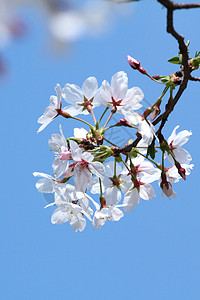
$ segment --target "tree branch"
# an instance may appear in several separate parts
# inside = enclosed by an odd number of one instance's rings
[[[194,81],[200,81],[200,78],[192,76],[190,68],[188,64],[188,51],[187,46],[184,41],[184,36],[180,35],[174,28],[173,21],[173,14],[175,10],[181,9],[198,8],[200,7],[200,3],[192,4],[185,4],[181,3],[179,4],[173,1],[167,0],[156,0],[161,4],[167,9],[167,32],[171,34],[177,41],[179,45],[179,50],[182,55],[182,67],[183,79],[181,84],[175,96],[168,104],[165,109],[164,113],[162,114],[156,119],[151,123],[154,125],[158,124],[161,121],[160,127],[156,133],[161,143],[162,142],[163,136],[161,132],[170,114],[173,110],[187,86],[189,80]],[[130,144],[120,148],[116,148],[115,151],[116,154],[122,153],[126,153],[130,152],[132,148],[137,146],[138,142],[142,139],[139,136],[135,141]]]
[[[167,8],[167,32],[171,34],[177,41],[179,45],[179,50],[181,55],[182,53],[183,80],[179,88],[179,89],[174,98],[169,104],[166,109],[164,113],[157,118],[153,123],[153,125],[154,125],[158,124],[161,120],[161,124],[157,132],[157,134],[161,134],[162,129],[167,121],[168,117],[173,110],[178,101],[186,88],[189,80],[198,81],[199,81],[196,77],[196,80],[192,77],[190,73],[190,69],[188,63],[188,51],[187,46],[184,41],[184,37],[175,31],[173,23],[173,16],[174,10],[178,9],[187,8],[191,8],[200,7],[200,3],[194,4],[177,4],[176,2],[168,0],[156,0]]]
[[[200,3],[187,4],[181,3],[177,3],[173,1],[167,0],[158,0],[158,2],[159,2],[168,9],[176,10],[181,9],[199,8],[200,7]]]

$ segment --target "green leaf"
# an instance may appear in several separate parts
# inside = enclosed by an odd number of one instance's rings
[[[147,158],[149,154],[151,158],[154,159],[155,159],[155,155],[157,151],[158,152],[155,148],[155,140],[148,146],[147,151]]]
[[[195,58],[199,56],[200,56],[200,51],[197,52],[196,50],[195,57]]]
[[[169,63],[177,64],[181,64],[180,59],[180,58],[176,56],[177,57],[174,57],[168,60]]]

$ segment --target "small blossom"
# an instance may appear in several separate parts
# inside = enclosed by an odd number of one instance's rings
[[[105,163],[105,172],[103,180],[102,179],[101,184],[102,192],[106,194],[105,195],[106,205],[115,205],[121,201],[122,196],[122,192],[126,193],[129,188],[130,188],[132,183],[130,181],[126,174],[118,163],[116,163],[116,174],[114,175],[115,162],[113,161],[109,161],[111,162]],[[95,193],[93,194],[99,193],[100,195],[100,187],[99,178],[98,177],[94,178],[93,183],[91,189],[91,193]]]
[[[73,84],[66,84],[64,88],[62,90],[62,95],[66,102],[70,104],[69,106],[65,108],[65,112],[69,113],[71,116],[75,116],[79,114],[88,114],[93,106],[94,107],[101,105],[100,104],[99,97],[98,96],[99,92],[97,79],[94,77],[90,77],[86,79],[81,88]]]
[[[67,184],[63,187],[59,187],[59,193],[55,193],[55,202],[47,206],[51,206],[55,204],[58,208],[54,211],[51,218],[51,222],[54,224],[62,224],[68,221],[72,227],[75,232],[79,231],[83,231],[86,225],[86,221],[84,217],[85,216],[91,221],[92,221],[91,216],[89,216],[93,214],[93,210],[89,207],[89,201],[85,195],[76,191],[74,186],[70,185],[71,184]]]
[[[81,232],[85,229],[86,223],[86,221],[84,217],[83,216],[83,212],[82,208],[78,205],[72,203],[68,203],[64,206],[58,207],[53,213],[51,219],[52,224],[58,224],[60,225],[68,221],[69,221],[70,224],[75,232],[76,232],[79,230]]]
[[[92,223],[93,223],[93,228],[95,228],[95,226],[99,229],[105,224],[107,220],[114,221],[119,221],[124,215],[124,213],[117,207],[121,207],[124,205],[110,206],[106,206],[102,208],[100,208],[99,204],[95,202],[95,201],[91,199],[96,209]]]
[[[60,124],[60,135],[58,134],[53,134],[49,140],[48,143],[51,150],[57,155],[52,166],[56,177],[60,177],[66,169],[68,162],[71,158],[71,151],[68,149],[67,142],[63,134],[62,127]]]
[[[168,139],[168,144],[170,149],[174,155],[175,159],[181,164],[189,164],[192,159],[191,155],[184,149],[180,147],[183,145],[187,142],[192,133],[191,131],[185,130],[182,131],[177,134],[176,131],[179,127],[179,125],[175,127],[171,135]],[[171,155],[166,153],[166,156],[171,163],[174,164],[174,161]]]
[[[59,84],[57,84],[55,88],[56,92],[57,92],[57,96],[51,96],[50,99],[50,104],[46,109],[43,115],[38,119],[38,123],[42,124],[38,130],[37,133],[41,132],[51,121],[59,115],[59,111],[61,108],[62,103],[61,88]]]
[[[131,177],[131,179],[129,175],[129,179],[132,183],[131,187],[127,192],[124,197],[124,211],[130,211],[136,206],[139,204],[141,198],[145,200],[151,200],[154,196],[155,198],[155,192],[153,188],[149,183],[150,183],[156,180],[160,177],[160,172],[157,168],[156,170],[151,163],[147,161],[144,161],[144,159],[141,155],[131,160],[132,164],[131,171],[130,170]]]
[[[118,112],[123,114],[127,113],[123,109],[128,106],[128,109],[132,111],[138,109],[142,106],[140,103],[144,97],[143,93],[140,88],[136,87],[134,87],[130,89],[128,89],[128,78],[126,73],[122,71],[119,72],[115,74],[114,74],[111,80],[111,86],[105,79],[102,83],[102,85],[100,91],[101,103],[107,107],[111,107],[114,112]]]
[[[85,192],[87,188],[89,188],[92,182],[92,174],[96,175],[98,177],[103,179],[103,175],[105,172],[105,168],[103,164],[99,162],[94,162],[94,157],[91,153],[85,152],[83,152],[76,142],[72,141],[70,141],[70,147],[72,155],[73,160],[76,162],[74,168],[74,181],[77,191]]]
[[[34,172],[33,175],[36,177],[42,177],[41,180],[40,178],[36,184],[36,188],[37,188],[39,192],[44,193],[53,193],[57,191],[58,191],[59,187],[63,186],[62,185],[62,183],[60,183],[59,179],[47,174],[38,172]]]

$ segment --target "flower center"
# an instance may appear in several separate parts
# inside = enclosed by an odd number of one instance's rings
[[[174,140],[173,142],[173,139],[169,145],[170,151],[172,151],[178,147],[174,147],[173,144]]]
[[[109,179],[113,182],[111,183],[115,186],[120,186],[121,182],[120,178],[118,177],[112,178],[114,177],[109,177]]]
[[[77,162],[77,165],[79,169],[79,171],[81,171],[87,168],[89,164],[88,162],[82,159],[81,161]]]

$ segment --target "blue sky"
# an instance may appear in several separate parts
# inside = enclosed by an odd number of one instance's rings
[[[1,101],[2,105],[1,126],[2,137],[1,156],[1,204],[0,229],[1,233],[0,254],[1,259],[0,298],[8,300],[13,299],[27,300],[44,299],[75,299],[115,299],[154,300],[197,299],[200,291],[199,285],[200,265],[199,253],[200,249],[199,236],[200,225],[199,218],[200,203],[199,198],[199,130],[198,126],[199,112],[199,84],[190,82],[187,89],[169,120],[164,131],[167,138],[176,125],[180,125],[180,130],[189,129],[193,134],[185,148],[191,153],[195,167],[185,182],[181,181],[173,187],[178,194],[177,198],[170,201],[156,189],[157,197],[150,201],[141,201],[139,205],[118,222],[109,222],[100,230],[93,231],[89,225],[83,233],[74,233],[69,224],[52,225],[50,221],[52,210],[43,208],[46,204],[44,198],[35,187],[35,179],[32,174],[35,171],[50,173],[53,159],[48,147],[48,140],[53,132],[57,134],[61,123],[65,136],[73,135],[73,128],[79,124],[57,118],[40,135],[35,134],[38,128],[37,120],[49,102],[49,96],[54,94],[54,87],[58,82],[62,86],[67,82],[81,85],[88,76],[95,76],[100,84],[105,78],[109,81],[114,73],[121,70],[125,71],[129,78],[129,87],[138,86],[144,91],[145,97],[151,104],[161,94],[161,87],[130,68],[126,60],[127,53],[138,59],[151,74],[172,74],[177,68],[166,61],[177,54],[177,45],[174,39],[165,32],[166,22],[166,11],[155,1],[144,1],[128,4],[134,11],[125,18],[119,18],[108,32],[96,38],[87,37],[77,42],[73,47],[70,55],[64,52],[60,56],[53,54],[47,40],[42,18],[32,12],[24,11],[25,17],[30,24],[29,35],[5,49],[4,56],[8,65],[7,75],[0,79]],[[199,10],[175,12],[175,26],[191,43],[190,50],[192,56],[199,47]]]

